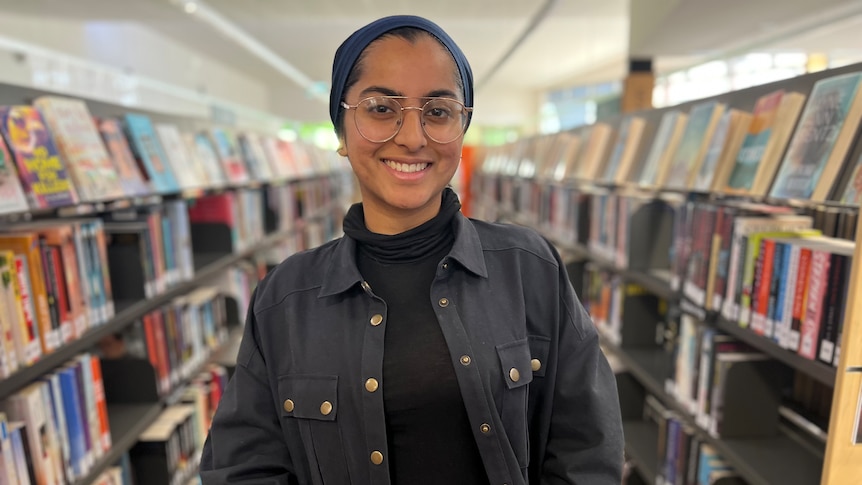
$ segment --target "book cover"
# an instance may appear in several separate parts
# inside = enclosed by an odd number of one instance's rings
[[[0,108],[0,129],[17,168],[19,179],[28,198],[31,208],[38,209],[54,208],[72,205],[78,202],[78,196],[67,168],[60,156],[50,133],[37,109],[29,106],[6,106]]]
[[[661,185],[663,181],[660,177],[667,169],[664,168],[676,149],[687,119],[687,115],[678,110],[670,110],[663,114],[658,128],[640,174],[639,184],[646,187]]]
[[[205,186],[207,179],[202,167],[197,164],[197,159],[191,157],[176,125],[168,123],[156,123],[155,129],[173,172],[175,175],[179,184],[182,189],[193,189]]]
[[[752,119],[752,114],[736,109],[728,109],[722,116],[717,124],[702,164],[693,184],[693,190],[704,192],[717,192],[726,184]]]
[[[296,166],[291,148],[289,142],[273,137],[269,136],[264,138],[263,143],[269,159],[273,165],[273,169],[278,180],[293,179],[299,177],[299,170]],[[567,134],[573,138],[573,149],[561,170],[559,165],[555,173],[555,177],[558,181],[563,179],[566,172],[567,165],[577,151],[580,144],[581,138],[575,135]]]
[[[738,152],[728,180],[724,190],[730,193],[749,193],[754,185],[760,165],[767,153],[771,138],[773,134],[776,117],[781,101],[785,94],[782,89],[760,97],[757,101],[753,112],[753,116],[746,135]]]
[[[23,212],[28,210],[28,202],[20,181],[14,161],[6,146],[5,141],[0,136],[0,214]]]
[[[209,187],[223,187],[228,184],[227,178],[220,164],[218,156],[209,137],[203,133],[191,134],[193,133],[183,133],[183,137],[191,152],[199,161],[206,172]]]
[[[42,353],[38,325],[35,319],[35,310],[31,300],[31,293],[29,289],[29,276],[27,272],[20,273],[18,267],[20,262],[26,268],[26,262],[21,258],[17,257],[13,251],[7,250],[0,250],[0,276],[3,286],[3,293],[2,297],[6,302],[5,309],[12,324],[11,329],[15,350],[15,355],[20,366],[30,366],[39,359]]]
[[[699,171],[717,124],[725,109],[725,104],[712,101],[695,104],[689,112],[687,122],[678,147],[671,160],[665,186],[670,188],[685,189],[690,187]]]
[[[175,193],[179,191],[180,187],[169,163],[163,148],[159,141],[152,123],[148,116],[130,113],[123,117],[125,130],[133,152],[139,165],[143,167],[154,191],[158,193]]]
[[[236,150],[235,142],[229,134],[225,130],[218,128],[213,128],[210,133],[213,144],[224,172],[229,182],[234,185],[248,183],[250,179],[247,169]]]
[[[129,196],[143,196],[151,193],[152,189],[141,171],[130,148],[119,121],[112,118],[97,119],[97,127],[119,177],[124,193]]]
[[[857,150],[858,154],[852,162],[848,171],[849,173],[846,177],[846,182],[840,192],[835,198],[843,204],[858,206],[862,203],[862,143],[857,140],[858,146]]]
[[[260,138],[257,134],[249,132],[242,132],[238,137],[240,152],[254,180],[263,181],[268,181],[274,177]]]
[[[120,198],[125,195],[119,176],[111,160],[85,103],[81,100],[55,96],[40,96],[33,101],[34,107],[40,111],[54,138],[57,148],[71,175],[80,198],[84,201],[96,201]]]
[[[852,139],[862,117],[862,95],[859,88],[862,77],[862,71],[823,79],[815,83],[775,180],[769,195],[778,199],[797,199],[821,201],[827,197],[844,162]]]

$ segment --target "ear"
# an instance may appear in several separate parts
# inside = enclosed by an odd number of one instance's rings
[[[337,150],[337,152],[340,156],[345,157],[347,157],[347,150],[344,144],[340,144]]]

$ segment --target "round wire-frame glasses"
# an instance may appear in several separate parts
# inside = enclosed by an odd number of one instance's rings
[[[441,97],[418,98],[427,100],[421,107],[405,106],[401,102],[411,98],[403,96],[373,96],[361,100],[353,106],[342,101],[341,105],[344,109],[355,110],[354,122],[359,134],[372,143],[383,143],[392,139],[398,134],[403,124],[405,110],[420,110],[421,127],[426,136],[435,142],[442,144],[453,142],[464,133],[469,115],[473,108],[466,107],[462,102],[451,98]]]

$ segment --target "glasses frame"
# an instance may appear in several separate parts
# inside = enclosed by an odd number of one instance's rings
[[[462,102],[456,99],[447,97],[423,97],[413,98],[405,96],[391,96],[382,95],[378,96],[370,96],[362,99],[354,105],[350,105],[344,101],[340,102],[341,107],[347,110],[356,110],[362,103],[371,99],[380,98],[390,99],[396,102],[400,108],[400,118],[396,129],[392,135],[385,139],[379,141],[370,139],[363,133],[358,124],[357,118],[354,114],[354,125],[361,136],[368,141],[374,143],[385,143],[391,140],[399,134],[403,126],[404,114],[404,110],[420,110],[420,125],[425,136],[436,143],[441,144],[447,144],[455,141],[465,133],[467,125],[467,120],[462,123],[460,133],[449,141],[442,142],[431,136],[425,129],[425,123],[421,118],[421,112],[424,112],[426,106],[433,101],[442,100],[451,101],[459,104],[467,115],[467,119],[474,108],[468,107]],[[401,101],[410,99],[428,99],[421,107],[408,106],[404,106]]]

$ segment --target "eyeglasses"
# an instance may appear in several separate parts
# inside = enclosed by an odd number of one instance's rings
[[[460,137],[466,129],[468,115],[472,110],[458,100],[440,97],[420,98],[429,100],[421,107],[403,106],[401,102],[410,98],[402,96],[376,96],[363,99],[353,106],[341,101],[342,108],[356,110],[354,118],[357,130],[367,140],[374,143],[383,143],[395,137],[403,126],[404,110],[419,110],[421,123],[424,133],[432,140],[441,144],[450,143]]]

